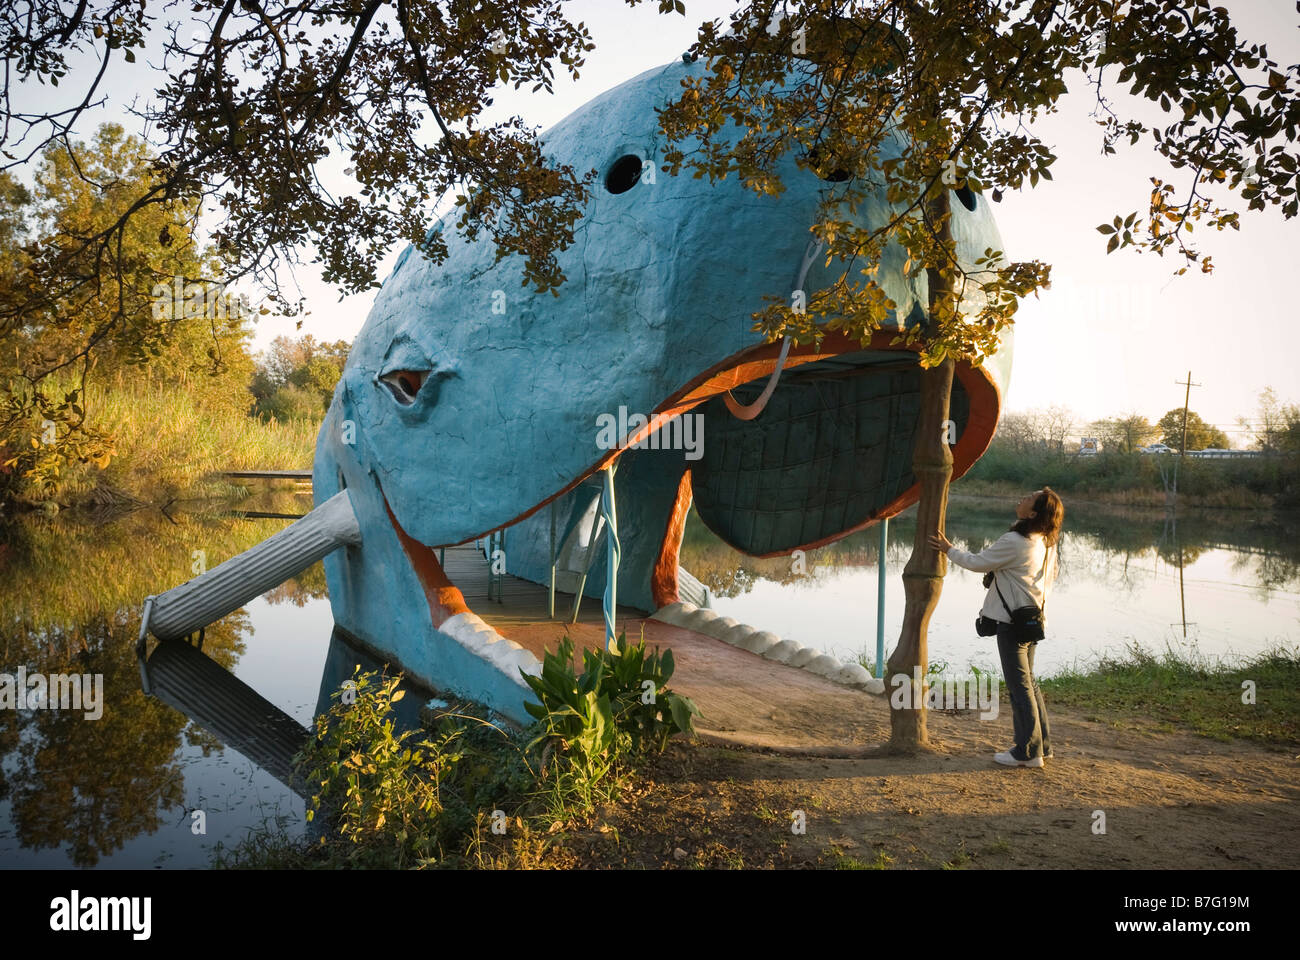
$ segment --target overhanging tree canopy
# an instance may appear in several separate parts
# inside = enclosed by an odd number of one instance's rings
[[[438,203],[455,200],[461,230],[490,237],[501,255],[525,258],[524,281],[546,291],[563,282],[554,254],[569,245],[594,172],[547,165],[535,132],[519,116],[484,120],[499,87],[550,91],[558,68],[576,77],[592,44],[585,26],[569,17],[561,0],[455,3],[426,0],[165,0],[21,0],[0,5],[0,111],[0,175],[61,152],[75,169],[75,142],[105,102],[105,83],[127,64],[146,60],[158,75],[158,87],[132,108],[147,131],[155,159],[127,196],[118,184],[77,168],[91,187],[121,200],[109,221],[55,232],[26,247],[20,271],[0,291],[0,347],[12,332],[52,331],[63,343],[51,360],[21,364],[16,389],[6,390],[2,427],[25,435],[46,419],[60,423],[59,443],[47,452],[77,451],[90,437],[71,400],[45,383],[49,375],[67,367],[88,369],[103,344],[124,334],[145,344],[161,335],[152,313],[154,283],[173,279],[161,263],[178,234],[207,232],[215,252],[213,260],[181,277],[185,283],[257,282],[277,310],[295,315],[303,305],[284,284],[294,264],[312,258],[344,294],[377,287],[376,267],[394,245],[413,242],[436,261],[446,254],[445,241],[427,228]],[[81,336],[69,318],[106,303],[103,321]],[[143,223],[154,223],[154,263],[138,258]],[[660,13],[685,12],[680,0],[659,0]],[[47,106],[68,90],[64,104]]]

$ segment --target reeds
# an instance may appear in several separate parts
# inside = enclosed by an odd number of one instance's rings
[[[107,494],[155,503],[182,496],[215,496],[236,492],[220,478],[220,471],[250,469],[310,469],[320,421],[262,421],[228,404],[204,404],[200,384],[173,385],[149,383],[113,385],[87,384],[83,405],[89,422],[113,435],[116,453],[106,467],[73,462],[65,468],[51,498],[63,504],[100,501]]]

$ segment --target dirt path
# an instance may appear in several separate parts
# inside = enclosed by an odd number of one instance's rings
[[[918,757],[859,760],[807,759],[699,745],[677,745],[656,762],[647,791],[601,813],[609,831],[581,830],[565,842],[580,863],[656,867],[860,866],[990,868],[1300,868],[1300,757],[1247,743],[1224,744],[1189,733],[1161,733],[1139,719],[1118,725],[1085,719],[1079,712],[1059,708],[1052,715],[1056,757],[1042,770],[1001,768],[991,763],[991,754],[1009,743],[1011,714],[1005,708],[996,721],[982,721],[974,714],[930,714],[930,732],[938,751]],[[888,720],[884,700],[864,697],[864,731],[876,743],[885,738]],[[805,833],[791,832],[796,809],[804,812]],[[1094,833],[1094,810],[1105,814],[1105,833]]]
[[[670,685],[699,705],[701,742],[675,745],[653,763],[642,787],[584,827],[562,832],[549,859],[563,866],[719,867],[840,866],[995,868],[1300,868],[1300,758],[1295,750],[1269,749],[1248,741],[1226,744],[1188,732],[1170,732],[1139,716],[1096,718],[1094,712],[1048,705],[1055,757],[1041,770],[995,766],[990,757],[1011,745],[1011,712],[1004,699],[996,718],[982,721],[975,711],[929,713],[933,752],[910,758],[852,759],[788,755],[792,752],[855,752],[888,740],[888,702],[682,628],[634,617],[620,617],[619,629],[674,652],[678,670]],[[568,625],[525,615],[508,624],[506,634],[539,654],[567,632],[581,645],[603,645],[599,621]],[[803,813],[804,833],[792,833],[795,811]]]

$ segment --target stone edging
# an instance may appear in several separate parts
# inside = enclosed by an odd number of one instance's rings
[[[676,602],[659,609],[651,617],[662,622],[698,632],[783,664],[804,669],[837,683],[870,693],[884,693],[884,680],[872,676],[858,663],[845,664],[828,655],[790,640],[783,640],[773,633],[742,624],[729,617],[722,617],[711,609],[701,608],[687,602]]]

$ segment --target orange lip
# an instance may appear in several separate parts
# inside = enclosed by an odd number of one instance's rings
[[[401,526],[381,490],[386,512],[413,569],[422,584],[429,607],[433,625],[436,629],[453,616],[471,612],[464,599],[462,592],[449,581],[439,563],[433,549],[410,537]]]

